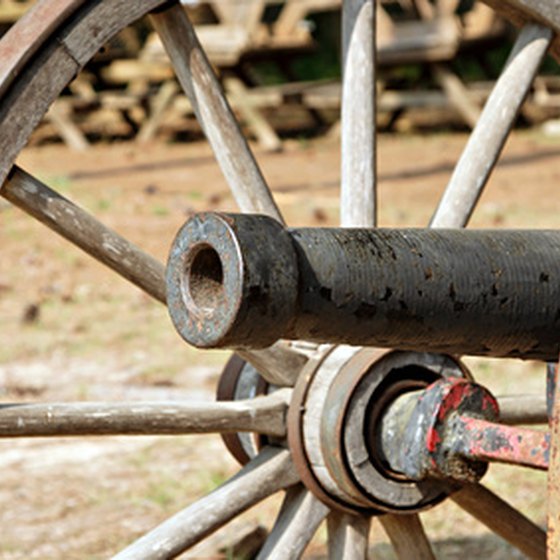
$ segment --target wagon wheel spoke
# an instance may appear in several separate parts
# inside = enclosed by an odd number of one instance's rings
[[[511,425],[544,424],[548,423],[548,417],[546,395],[508,395],[506,396],[497,397],[500,411],[500,423]]]
[[[482,485],[475,484],[465,486],[462,490],[452,496],[452,500],[467,512],[529,557],[533,559],[541,559],[546,557],[546,533],[539,527],[506,502]]]
[[[424,531],[420,518],[417,514],[410,514],[408,515],[387,515],[380,517],[380,521],[389,538],[398,558],[402,560],[413,558],[420,560],[436,560],[428,539]]]
[[[165,268],[161,263],[103,224],[84,210],[17,166],[14,166],[8,178],[0,191],[0,195],[56,232],[100,262],[131,282],[162,303],[166,304]],[[283,386],[293,384],[306,360],[304,356],[296,353],[283,342],[279,342],[269,349],[252,351],[247,349],[242,352],[242,357],[253,364],[269,382]]]
[[[328,508],[303,486],[299,485],[288,490],[274,526],[268,538],[258,556],[259,560],[269,559],[288,560],[300,558],[317,529],[328,513]]]
[[[162,303],[166,303],[165,269],[162,264],[116,233],[102,224],[87,212],[48,187],[36,178],[15,166],[0,192],[3,197],[49,227],[128,280]]]
[[[181,4],[175,3],[163,12],[152,14],[151,20],[167,51],[179,81],[190,101],[199,122],[205,133],[241,211],[246,212],[267,214],[282,222],[282,218],[263,176],[208,60],[196,36],[194,29]]]
[[[371,518],[366,516],[357,516],[332,510],[327,519],[329,559],[333,560],[352,560],[367,559],[368,553],[368,543],[369,531],[371,524]]]
[[[431,227],[463,227],[467,224],[499,157],[519,111],[553,38],[554,34],[551,29],[535,24],[527,24],[520,33],[504,69],[494,88],[474,129],[431,221]]]
[[[283,390],[270,395],[249,400],[230,402],[162,402],[112,403],[18,404],[0,405],[0,437],[26,437],[108,435],[143,435],[253,432],[282,438],[286,435],[285,417],[291,391]]]
[[[341,114],[342,124],[341,149],[342,166],[341,173],[341,226],[374,226],[376,222],[376,123],[375,20],[375,2],[371,0],[344,0],[343,5],[343,84]]]
[[[296,483],[298,478],[288,451],[275,448],[265,448],[235,476],[214,491],[164,522],[114,557],[119,560],[167,559],[175,557],[247,509],[271,495]]]

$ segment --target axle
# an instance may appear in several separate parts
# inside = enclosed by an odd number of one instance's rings
[[[560,300],[560,231],[381,229],[286,229],[270,218],[257,215],[230,215],[206,213],[195,216],[180,231],[172,247],[167,272],[169,310],[176,327],[185,340],[199,347],[265,347],[282,338],[449,353],[556,360],[559,352]]]

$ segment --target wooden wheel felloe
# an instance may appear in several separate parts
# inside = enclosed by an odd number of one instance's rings
[[[243,467],[236,476],[121,551],[119,558],[173,558],[271,494],[287,489],[282,508],[259,557],[296,558],[302,555],[321,522],[327,520],[331,558],[366,558],[370,518],[378,516],[400,559],[434,557],[418,513],[450,495],[455,502],[533,559],[545,557],[544,531],[482,486],[432,472],[417,479],[399,467],[399,460],[376,453],[383,422],[400,396],[408,396],[415,407],[440,378],[469,377],[459,361],[443,354],[427,354],[407,340],[407,353],[345,347],[301,349],[282,341],[269,345],[295,327],[290,312],[302,302],[296,292],[299,280],[290,234],[284,233],[283,218],[180,3],[165,0],[96,0],[43,0],[0,42],[0,194],[163,303],[167,303],[178,330],[204,328],[200,317],[213,313],[227,297],[229,288],[237,287],[243,322],[235,314],[219,316],[221,322],[235,331],[238,355],[246,361],[226,371],[219,393],[223,401],[184,406],[83,404],[16,406],[0,408],[0,436],[5,437],[113,434],[222,433]],[[237,217],[249,225],[241,242],[228,229],[228,218],[221,217],[222,233],[212,240],[203,220],[192,222],[195,251],[179,237],[170,260],[167,289],[164,266],[13,163],[47,109],[88,60],[119,30],[143,16],[148,16],[166,48],[179,81],[190,100],[241,211],[269,217]],[[551,47],[558,50],[553,36],[560,27],[558,16],[545,2],[508,0],[496,6],[525,26],[430,224],[435,228],[460,228],[467,224],[545,52]],[[343,227],[376,227],[375,8],[373,0],[344,0],[344,57],[341,222]],[[244,244],[267,229],[283,244],[285,260],[244,262]],[[556,502],[551,504],[549,558],[554,558],[559,547]],[[236,269],[249,284],[240,283],[223,260],[222,248],[232,251],[248,270]],[[558,452],[553,438],[551,496],[556,498]],[[517,347],[508,349],[514,354],[545,358],[558,348],[548,339],[545,353],[532,355]],[[299,332],[306,332],[306,316],[316,318],[312,306],[303,310]],[[288,329],[275,332],[278,314],[283,314]],[[329,334],[336,325],[327,325],[325,338],[344,339]],[[511,413],[504,413],[504,423],[514,423]],[[521,418],[546,419],[534,412]],[[386,344],[398,347],[398,336]],[[461,354],[460,341],[451,350]]]

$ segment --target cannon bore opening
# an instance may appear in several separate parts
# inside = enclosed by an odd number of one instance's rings
[[[203,311],[212,311],[224,297],[224,278],[222,262],[218,253],[212,246],[206,244],[202,244],[193,248],[190,257],[187,259],[183,279],[183,294],[188,307],[188,301],[193,303],[197,308]]]

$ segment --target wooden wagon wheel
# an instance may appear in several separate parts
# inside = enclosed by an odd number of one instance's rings
[[[192,546],[251,506],[281,490],[288,489],[282,509],[260,557],[299,558],[321,522],[327,518],[331,558],[366,558],[370,518],[378,515],[400,559],[434,557],[417,513],[452,493],[452,499],[531,558],[545,557],[545,532],[479,484],[469,484],[461,490],[430,482],[422,487],[396,475],[380,482],[379,494],[369,490],[367,477],[379,475],[380,470],[344,471],[346,460],[360,467],[360,457],[338,458],[313,447],[314,438],[321,438],[326,411],[337,410],[344,416],[335,417],[335,431],[326,433],[336,450],[344,447],[350,455],[367,444],[360,429],[352,430],[353,422],[364,423],[365,404],[396,370],[415,371],[406,390],[422,389],[435,379],[450,377],[468,385],[461,363],[436,355],[385,354],[343,347],[316,350],[310,357],[281,342],[267,349],[238,352],[251,366],[233,367],[226,374],[223,392],[235,401],[161,408],[156,405],[65,404],[7,407],[0,409],[0,436],[7,437],[55,435],[253,432],[269,438],[233,438],[240,459],[247,462],[235,477],[120,552],[119,558],[171,558]],[[148,14],[162,40],[242,212],[266,214],[282,224],[283,220],[180,4],[163,0],[46,0],[41,2],[0,42],[0,194],[165,304],[168,299],[163,266],[13,163],[52,102],[101,46],[123,27]],[[493,168],[542,58],[553,43],[560,21],[556,3],[533,0],[501,0],[495,7],[523,26],[511,56],[432,219],[432,228],[465,226]],[[374,5],[372,0],[346,0],[344,4],[344,67],[341,220],[343,226],[375,227],[376,215]],[[224,272],[214,253],[201,248],[190,261],[190,294],[198,298],[197,266],[213,269],[217,297]],[[262,397],[256,385],[245,392],[238,390],[239,381],[254,366],[266,382]],[[558,537],[552,534],[549,558],[557,558]],[[333,398],[332,388],[346,391],[341,402]],[[286,444],[286,414],[289,404],[290,438]],[[287,388],[276,392],[267,391],[266,383]],[[368,418],[378,418],[381,412],[368,410]],[[263,227],[278,228],[264,219]],[[441,384],[443,392],[456,390]]]

